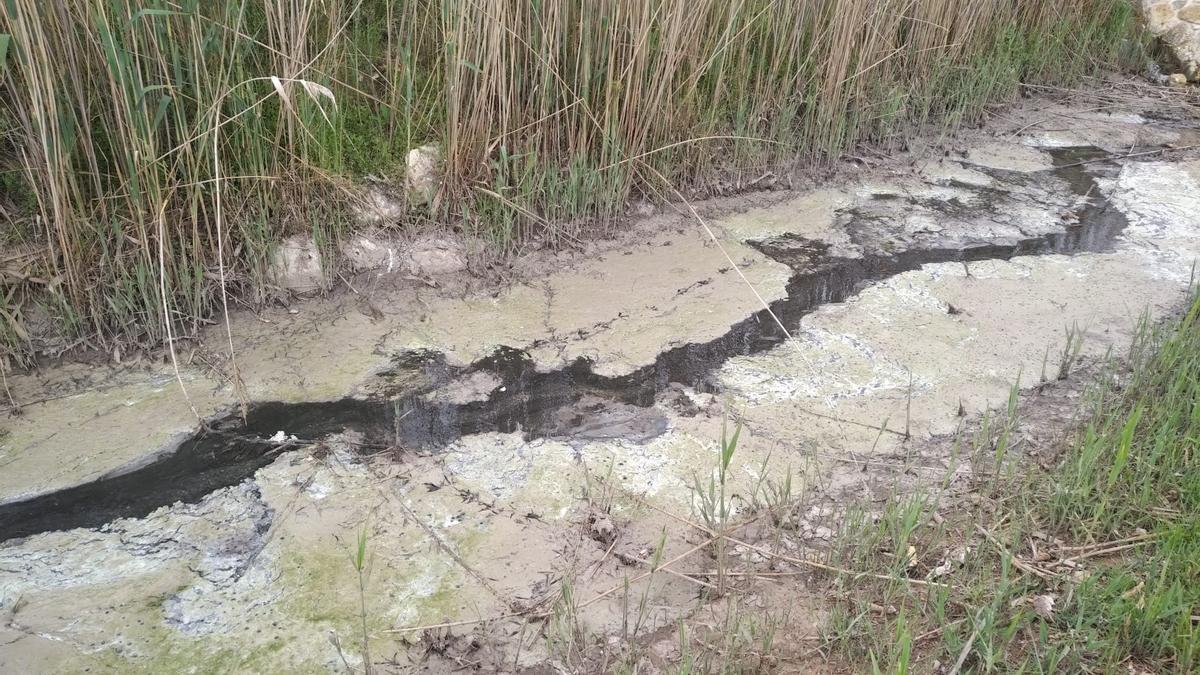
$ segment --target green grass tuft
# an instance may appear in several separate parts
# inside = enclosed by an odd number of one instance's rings
[[[1054,469],[1039,473],[1026,463],[1002,484],[982,488],[992,496],[980,503],[992,506],[933,523],[930,499],[919,497],[892,504],[877,523],[864,520],[847,526],[845,556],[861,568],[903,573],[907,564],[895,553],[911,545],[926,559],[969,545],[964,564],[942,579],[949,586],[926,591],[889,585],[856,590],[859,600],[840,603],[834,622],[837,644],[845,655],[861,662],[876,661],[882,671],[906,670],[911,657],[920,657],[922,670],[934,662],[965,664],[962,672],[1196,672],[1200,665],[1200,471],[1196,464],[1200,441],[1200,302],[1197,298],[1179,321],[1158,328],[1143,319],[1128,368],[1107,371],[1090,392],[1087,420]],[[897,619],[883,620],[869,610],[867,600],[901,609]],[[896,648],[915,631],[929,636],[912,654],[899,653]],[[1052,614],[1038,611],[1038,598],[1054,598]]]

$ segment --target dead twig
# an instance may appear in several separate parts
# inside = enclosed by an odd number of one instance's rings
[[[1075,546],[1060,546],[1056,548],[1060,552],[1085,552],[1108,547],[1121,545],[1133,542],[1157,538],[1159,535],[1156,533],[1143,533],[1129,537],[1098,543]]]
[[[1153,542],[1149,539],[1138,541],[1112,547],[1099,549],[1064,559],[1059,563],[1071,563],[1088,558],[1106,555],[1142,546]]]
[[[682,572],[672,569],[660,566],[658,570],[662,571],[677,577],[697,584],[710,589],[717,589],[714,585],[698,578],[698,576],[711,575],[715,575],[717,572],[705,572],[701,573],[687,572]],[[644,565],[650,565],[651,561],[643,559],[633,555],[625,554],[624,557]]]
[[[627,584],[631,584],[650,576],[712,544],[716,540],[710,538],[690,548],[661,564],[657,567],[599,593],[586,601],[578,605],[577,609],[588,606],[626,587]],[[536,619],[543,619],[549,617],[552,612],[545,611],[531,614],[527,611],[517,611],[489,618],[484,618],[447,622],[437,624],[391,629],[381,632],[388,633],[402,633],[435,629],[455,627],[519,617],[524,617]]]
[[[10,407],[6,410],[18,411],[22,408],[16,402],[10,390],[7,378],[7,357],[0,357],[0,381],[2,381],[4,390]]]
[[[714,532],[705,526],[661,508],[642,499],[638,496],[631,494],[632,497],[647,507],[708,534],[715,539],[720,536],[732,543],[739,545],[771,558],[843,576],[850,576],[856,578],[873,578],[881,580],[899,582],[926,587],[948,588],[947,584],[917,579],[853,570],[816,561],[775,552],[728,535],[727,533],[748,525],[748,522],[736,524],[719,534]]]
[[[1152,150],[1128,153],[1124,155],[1116,156],[1106,156],[1089,159],[1040,170],[1043,171],[1055,171],[1060,169],[1076,167],[1099,162],[1110,161],[1117,161],[1125,159],[1157,154],[1163,154],[1172,151],[1180,151],[1193,149],[1200,147],[1200,143],[1191,145],[1175,147],[1165,147]]]
[[[668,187],[673,191],[678,199],[685,205],[692,216],[701,226],[709,238],[726,259],[730,266],[773,320],[791,344],[795,345],[797,354],[810,369],[813,365],[800,350],[799,346],[793,339],[792,334],[754,285],[745,275],[741,268],[728,252],[704,219],[696,209],[670,181],[654,168],[646,164],[645,168],[655,175]]]
[[[958,675],[971,651],[979,633],[979,620],[982,614],[982,609],[975,617],[976,626],[971,635],[961,650],[955,663],[948,672],[948,675]]]
[[[620,584],[613,586],[606,590],[579,604],[576,609],[584,608],[618,591],[623,589],[627,586],[650,576],[674,564],[714,543],[718,537],[712,537],[697,545],[691,547],[655,568],[649,570]],[[547,612],[544,616],[548,616]]]
[[[478,582],[490,593],[510,608],[515,608],[519,606],[516,602],[507,597],[497,589],[484,577],[468,564],[427,524],[421,519],[405,504],[396,499],[397,504],[405,514],[407,518],[419,526],[441,551],[447,555],[458,565]]]
[[[527,612],[513,612],[496,616],[471,619],[408,627],[387,629],[380,632],[387,634],[392,634],[441,629],[472,625],[526,616]]]
[[[984,527],[977,525],[976,528],[992,545],[996,547],[1001,554],[1012,561],[1015,567],[1020,570],[1038,577],[1044,580],[1052,578],[1054,575],[1038,568],[1028,563],[1011,553],[1003,543],[1001,542]]]
[[[936,636],[948,629],[956,626],[966,621],[966,617],[937,627],[918,636],[913,641],[914,644],[919,643],[925,640]]]

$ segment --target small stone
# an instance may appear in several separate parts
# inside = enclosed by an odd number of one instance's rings
[[[1142,0],[1147,29],[1168,48],[1185,73],[1194,79],[1200,66],[1200,2],[1180,0]],[[1171,84],[1183,84],[1172,77]]]
[[[397,263],[396,248],[385,241],[381,241],[362,233],[352,236],[342,247],[342,257],[354,272],[378,269],[384,269],[388,272],[392,272]]]
[[[467,261],[465,253],[461,244],[448,238],[428,237],[416,240],[407,252],[407,266],[412,274],[420,276],[433,276],[450,274],[460,272],[467,268]]]
[[[612,543],[616,536],[616,528],[611,519],[606,516],[601,516],[593,520],[590,526],[590,535],[594,540],[606,545]]]
[[[1168,83],[1172,86],[1186,86],[1188,82],[1188,79],[1186,75],[1182,73],[1173,73],[1168,78]]]
[[[441,155],[439,147],[435,144],[428,144],[410,150],[407,156],[406,165],[407,169],[406,178],[407,195],[410,202],[417,205],[433,204],[440,186],[440,175]]]
[[[1053,621],[1056,599],[1055,594],[1045,594],[1034,596],[1031,601],[1034,613],[1046,621]]]
[[[640,201],[634,205],[633,210],[634,215],[644,218],[655,215],[656,209],[654,205],[646,201]]]
[[[806,517],[810,519],[817,520],[827,518],[833,515],[833,509],[828,506],[813,505],[806,514]]]
[[[404,215],[405,210],[403,202],[400,198],[379,185],[370,185],[362,191],[361,199],[354,202],[353,207],[357,220],[364,225],[375,225],[399,222]]]
[[[1159,27],[1164,26],[1174,18],[1175,14],[1174,8],[1168,3],[1162,3],[1150,7],[1147,13],[1147,20],[1153,26]]]
[[[294,235],[283,240],[275,250],[272,263],[276,284],[285,289],[301,293],[309,292],[325,288],[326,280],[321,264],[321,255],[311,235]]]

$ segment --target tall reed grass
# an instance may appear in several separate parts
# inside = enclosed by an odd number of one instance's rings
[[[0,0],[0,206],[8,217],[0,236],[7,253],[0,265],[0,339],[11,356],[40,347],[26,327],[47,318],[76,343],[102,345],[117,339],[152,344],[164,338],[167,326],[188,334],[217,309],[217,241],[223,242],[230,291],[260,302],[270,290],[272,245],[287,232],[310,232],[329,249],[348,223],[354,178],[369,175],[400,182],[407,148],[432,141],[443,148],[445,182],[432,214],[411,207],[408,221],[431,217],[488,237],[503,249],[536,235],[553,239],[620,212],[633,194],[657,195],[660,174],[677,185],[703,186],[718,177],[740,179],[827,160],[864,141],[884,142],[907,129],[979,119],[989,104],[1016,96],[1021,82],[1059,82],[1116,62],[1135,21],[1127,0],[531,0],[60,0]],[[283,97],[271,78],[284,83],[301,79],[329,87],[339,103],[327,125],[324,108],[302,96]],[[219,192],[225,214],[220,234],[213,210]]]

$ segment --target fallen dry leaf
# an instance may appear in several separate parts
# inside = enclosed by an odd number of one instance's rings
[[[1031,603],[1035,614],[1047,621],[1052,621],[1056,600],[1056,596],[1052,594],[1035,595],[1032,599]]]
[[[964,546],[960,546],[947,551],[941,563],[931,570],[926,576],[927,580],[940,578],[965,562],[966,557],[969,552],[969,547]]]
[[[1140,593],[1144,587],[1144,581],[1139,581],[1136,586],[1123,593],[1121,596],[1122,599],[1128,599]]]

